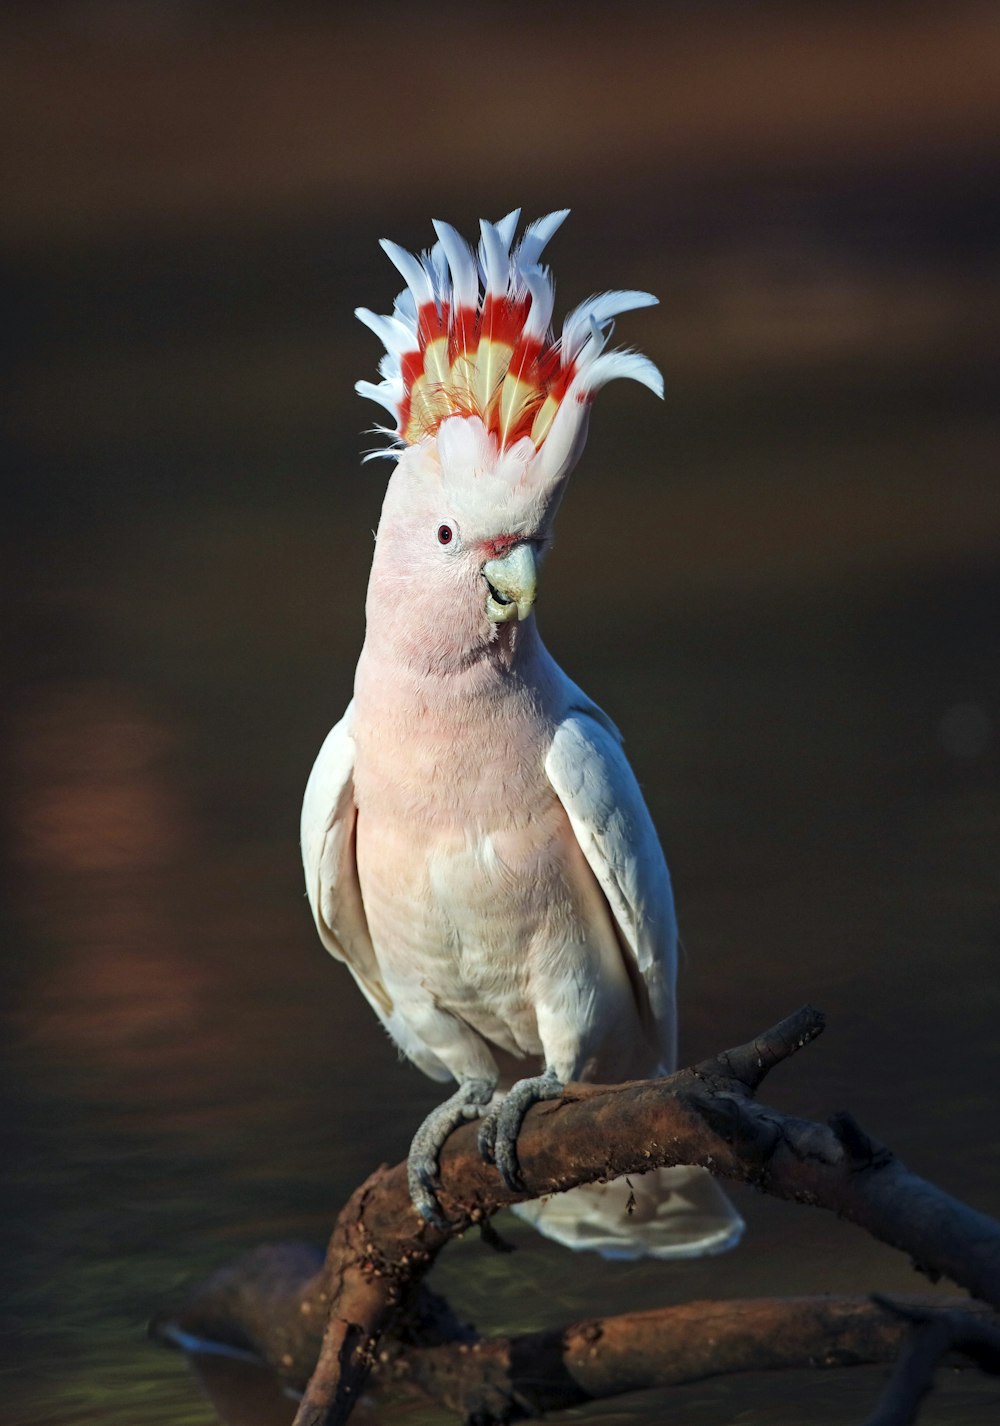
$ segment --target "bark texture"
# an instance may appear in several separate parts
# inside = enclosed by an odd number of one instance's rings
[[[276,1260],[265,1252],[235,1277],[220,1275],[213,1288],[216,1321],[227,1316],[227,1337],[196,1323],[193,1310],[161,1325],[161,1334],[207,1335],[261,1355],[293,1382],[308,1378],[294,1426],[337,1426],[347,1420],[377,1360],[384,1375],[419,1385],[472,1420],[498,1421],[647,1386],[690,1380],[720,1372],[886,1359],[912,1331],[912,1322],[883,1303],[829,1299],[696,1304],[574,1325],[560,1332],[482,1341],[470,1338],[422,1286],[422,1279],[449,1239],[511,1204],[581,1184],[674,1164],[700,1164],[719,1177],[747,1182],[772,1195],[831,1210],[902,1251],[934,1279],[945,1275],[984,1303],[1000,1308],[1000,1225],[915,1175],[844,1113],[824,1125],[779,1113],[755,1101],[756,1092],[770,1070],[822,1032],[823,1016],[808,1005],[748,1043],[661,1080],[613,1086],[570,1085],[562,1098],[532,1108],[517,1143],[525,1190],[513,1193],[479,1156],[474,1123],[454,1132],[441,1155],[439,1199],[450,1225],[444,1230],[425,1224],[409,1203],[405,1164],[379,1168],[356,1190],[338,1218],[322,1268],[297,1251],[298,1284],[278,1283]],[[931,1302],[910,1304],[935,1324],[934,1350],[943,1339]],[[992,1332],[997,1325],[977,1311],[969,1320]],[[953,1335],[943,1350],[963,1348]]]

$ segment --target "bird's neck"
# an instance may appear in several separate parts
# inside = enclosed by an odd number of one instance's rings
[[[414,702],[424,706],[456,703],[468,705],[480,699],[494,704],[525,684],[535,684],[547,657],[533,615],[524,622],[493,626],[491,638],[459,643],[421,630],[419,625],[402,629],[397,622],[388,629],[369,619],[356,682],[359,696],[376,698],[379,703]]]
[[[455,838],[463,842],[470,829],[496,828],[508,816],[511,806],[534,805],[536,786],[543,777],[539,748],[547,744],[537,731],[547,724],[553,675],[549,658],[531,621],[519,626],[517,640],[497,640],[489,655],[471,658],[460,668],[449,662],[445,672],[414,659],[400,663],[393,647],[368,634],[355,677],[353,733],[355,748],[354,786],[359,818],[371,835],[390,837],[401,833],[415,842]]]

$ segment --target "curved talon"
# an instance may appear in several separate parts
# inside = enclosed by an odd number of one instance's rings
[[[495,1081],[476,1079],[466,1081],[442,1104],[427,1116],[414,1135],[407,1160],[407,1177],[411,1200],[416,1211],[429,1225],[442,1230],[449,1226],[441,1211],[436,1192],[439,1153],[452,1131],[462,1123],[483,1113],[495,1090]]]
[[[516,1149],[516,1140],[520,1124],[510,1135],[498,1134],[495,1152],[495,1164],[506,1187],[513,1192],[518,1192],[524,1189],[524,1182],[521,1172]]]
[[[483,1161],[491,1165],[495,1163],[495,1146],[497,1130],[497,1123],[502,1105],[496,1105],[482,1119],[477,1140],[478,1149]]]
[[[484,1118],[479,1138],[480,1149],[485,1159],[484,1140],[491,1151],[490,1157],[495,1164],[507,1188],[513,1192],[523,1191],[524,1185],[517,1154],[517,1141],[525,1115],[534,1103],[561,1097],[564,1085],[555,1071],[547,1069],[543,1074],[518,1081],[510,1090],[499,1107]]]
[[[437,1199],[430,1184],[424,1180],[423,1174],[408,1172],[408,1184],[414,1208],[425,1222],[437,1229],[444,1230],[448,1225],[440,1211]]]

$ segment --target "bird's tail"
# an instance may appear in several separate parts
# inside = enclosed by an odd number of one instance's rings
[[[515,1206],[514,1211],[546,1236],[572,1249],[597,1251],[607,1258],[634,1259],[645,1257],[674,1259],[721,1253],[737,1245],[745,1224],[715,1181],[703,1168],[676,1166],[610,1182],[580,1186],[555,1195]]]

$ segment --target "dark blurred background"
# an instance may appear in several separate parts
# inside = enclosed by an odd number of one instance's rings
[[[558,277],[557,315],[601,287],[649,287],[663,306],[624,318],[619,331],[665,370],[666,404],[625,382],[602,394],[548,566],[541,625],[561,663],[622,725],[673,866],[687,955],[681,985],[684,1058],[735,1044],[810,998],[830,1013],[829,1034],[767,1088],[776,1103],[819,1117],[847,1106],[919,1170],[987,1211],[998,1208],[1000,728],[1000,418],[998,414],[1000,10],[994,3],[405,6],[270,5],[203,0],[82,0],[5,6],[0,17],[0,240],[8,363],[3,433],[5,983],[3,1220],[9,1366],[0,1417],[11,1422],[204,1426],[216,1417],[179,1360],[145,1343],[144,1321],[246,1245],[295,1236],[322,1240],[345,1194],[381,1159],[397,1159],[439,1090],[397,1059],[352,984],[319,948],[301,892],[297,807],[314,752],[349,697],[385,467],[359,465],[374,415],[350,388],[374,372],[378,344],[351,316],[359,302],[385,311],[398,285],[377,237],[423,247],[438,215],[471,234],[480,215],[574,209],[549,252]],[[450,1248],[434,1279],[479,1326],[509,1329],[698,1296],[920,1288],[907,1263],[822,1214],[740,1195],[750,1232],[738,1253],[669,1270],[572,1256],[510,1224],[522,1251],[501,1260],[473,1240]],[[844,1372],[700,1386],[593,1410],[588,1417],[699,1423],[861,1420],[879,1374]],[[996,1398],[965,1377],[941,1387],[926,1421],[992,1421]],[[621,578],[580,616],[586,570],[611,542]],[[281,1422],[291,1409],[255,1389],[229,1420]],[[391,1419],[437,1419],[396,1403]]]

